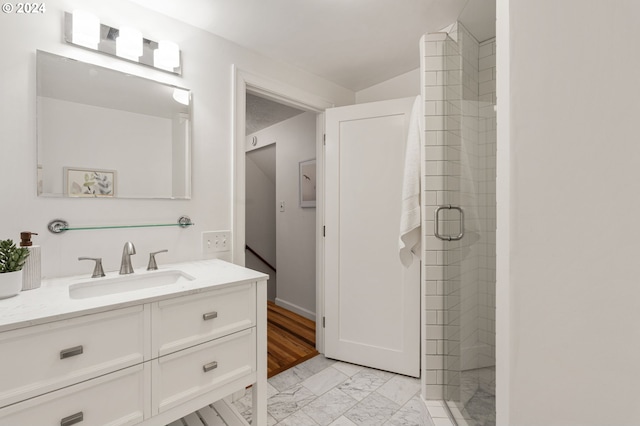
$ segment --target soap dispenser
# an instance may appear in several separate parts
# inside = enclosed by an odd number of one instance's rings
[[[29,290],[39,288],[41,284],[41,257],[40,246],[34,246],[31,240],[31,235],[39,235],[36,233],[24,231],[20,233],[21,242],[20,243],[20,247],[25,247],[29,250],[29,254],[23,267],[23,281],[22,290]]]

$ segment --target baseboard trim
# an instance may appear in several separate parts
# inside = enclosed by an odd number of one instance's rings
[[[303,308],[297,305],[293,304],[281,299],[276,297],[275,304],[291,311],[295,313],[313,321],[316,321],[316,313]]]

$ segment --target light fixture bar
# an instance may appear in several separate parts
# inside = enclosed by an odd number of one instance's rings
[[[141,54],[135,57],[140,52],[138,43],[135,52],[131,49],[128,54],[122,53],[118,54],[117,41],[122,31],[127,32],[126,28],[118,29],[99,23],[99,41],[96,48],[94,42],[82,42],[83,38],[79,38],[74,33],[74,14],[83,12],[74,11],[74,13],[65,12],[64,35],[65,41],[70,44],[116,57],[120,59],[144,65],[167,72],[178,75],[182,75],[181,53],[177,44],[170,42],[161,41],[160,43],[142,37],[142,46]],[[156,55],[160,58],[156,61]]]

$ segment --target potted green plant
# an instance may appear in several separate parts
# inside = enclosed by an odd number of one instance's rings
[[[0,240],[0,299],[17,295],[22,290],[22,268],[29,254],[28,249],[23,247],[17,247],[11,239]]]

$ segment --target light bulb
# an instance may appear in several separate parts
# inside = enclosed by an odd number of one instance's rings
[[[116,39],[116,55],[120,57],[134,61],[139,61],[139,57],[143,55],[143,41],[141,32],[139,30],[129,27],[121,27],[119,30],[119,35]]]
[[[171,71],[180,66],[180,55],[179,46],[175,43],[170,41],[162,40],[158,44],[158,48],[154,52],[154,66],[166,70]]]

